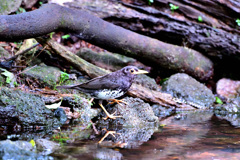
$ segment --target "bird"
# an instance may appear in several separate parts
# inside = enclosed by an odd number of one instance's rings
[[[107,118],[114,119],[121,117],[123,116],[115,116],[115,111],[113,114],[109,114],[102,104],[103,99],[104,100],[109,100],[117,103],[121,102],[125,103],[126,102],[120,100],[116,100],[116,98],[123,96],[128,90],[131,86],[137,74],[144,74],[148,73],[147,71],[138,69],[137,67],[133,66],[127,66],[123,68],[114,72],[112,72],[108,74],[94,78],[84,83],[75,85],[59,86],[55,87],[58,89],[75,89],[89,94],[94,98],[99,99],[99,104],[107,116],[108,117],[102,119],[109,119]]]

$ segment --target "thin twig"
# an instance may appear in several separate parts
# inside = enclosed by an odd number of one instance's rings
[[[38,43],[37,43],[32,46],[24,50],[19,53],[18,54],[6,59],[6,61],[15,60],[18,56],[23,54],[38,46],[40,44]]]
[[[16,76],[30,70],[36,67],[38,65],[35,65],[31,67],[17,74],[16,75]]]

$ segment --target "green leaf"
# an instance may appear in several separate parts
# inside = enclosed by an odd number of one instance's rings
[[[214,101],[218,104],[223,104],[222,100],[218,97],[216,95],[216,100]]]
[[[4,72],[0,73],[6,77],[6,83],[8,83],[8,84],[12,82],[12,80],[13,82],[15,78],[13,73],[10,72],[4,69],[0,69]]]
[[[51,32],[50,35],[51,40],[52,38],[52,37],[55,32]]]
[[[18,10],[16,12],[16,14],[18,14],[26,12],[27,11],[23,8],[22,7],[18,8]]]
[[[31,143],[33,147],[36,145],[34,140],[32,139],[28,142]]]
[[[171,3],[168,5],[170,6],[170,10],[173,11],[174,11],[178,9],[180,7],[175,5]]]
[[[169,79],[170,78],[165,78],[160,81],[160,85],[161,85]]]
[[[237,25],[240,26],[240,20],[239,17],[236,21]]]
[[[60,84],[61,84],[65,81],[69,79],[69,74],[65,72],[61,72],[59,83]]]
[[[62,39],[66,39],[70,37],[70,35],[68,33],[67,35],[63,35],[62,38]]]
[[[201,16],[198,16],[198,20],[199,22],[203,22],[203,20]]]

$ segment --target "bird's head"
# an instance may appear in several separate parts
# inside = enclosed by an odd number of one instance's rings
[[[133,66],[129,66],[122,68],[122,71],[126,74],[132,77],[135,77],[135,75],[140,74],[144,74],[149,73],[147,71],[138,69],[137,67]]]

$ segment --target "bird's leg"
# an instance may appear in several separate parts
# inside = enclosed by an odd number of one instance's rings
[[[116,133],[116,131],[107,131],[103,138],[101,138],[101,139],[98,143],[98,144],[102,143],[102,142],[109,134],[113,136],[115,139],[115,134],[119,134],[121,133]],[[106,130],[106,128],[103,129]]]
[[[115,116],[113,115],[117,112],[116,111],[112,114],[109,114],[105,108],[104,108],[102,104],[99,104],[103,110],[106,114],[107,116],[104,118],[102,119],[107,120],[108,118],[113,119],[114,119],[122,117],[123,116]]]
[[[113,99],[109,99],[109,101],[112,101],[107,104],[112,104],[116,103],[120,105],[121,106],[120,102],[121,103],[123,103],[127,105],[128,103],[122,100]]]

